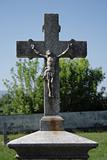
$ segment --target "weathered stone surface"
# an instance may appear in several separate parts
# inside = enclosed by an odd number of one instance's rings
[[[64,123],[63,125],[64,119],[62,117],[58,116],[46,116],[42,117],[40,125],[40,130],[43,131],[60,131],[64,130]]]
[[[20,157],[23,159],[48,159],[52,158],[53,159],[62,159],[66,158],[75,159],[87,159],[88,157],[88,153],[89,149],[95,148],[97,145],[97,143],[86,138],[64,131],[39,131],[31,134],[18,139],[14,140],[9,143],[8,144],[9,147],[15,149],[19,156]]]

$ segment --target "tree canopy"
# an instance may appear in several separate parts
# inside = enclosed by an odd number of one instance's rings
[[[9,110],[8,112],[9,114],[16,113],[25,113],[23,114],[34,113],[41,109],[41,103],[43,103],[43,92],[42,94],[43,86],[41,89],[41,83],[40,83],[42,78],[38,74],[39,67],[38,63],[38,59],[34,59],[36,60],[28,60],[20,61],[16,62],[16,64],[17,70],[15,71],[13,67],[11,70],[11,75],[12,79],[11,83],[8,79],[4,80],[4,83],[7,88],[8,93],[6,94],[10,97],[11,105],[11,111],[8,107]],[[39,89],[39,93],[38,91]]]
[[[103,98],[103,96],[105,89],[103,86],[100,91],[98,91],[98,87],[105,77],[105,75],[102,70],[102,68],[98,68],[94,69],[91,68],[87,59],[74,59],[73,61],[66,59],[68,60],[61,60],[60,66],[61,65],[60,79],[60,83],[61,91],[60,89],[61,101],[61,110],[64,111],[80,111],[95,110],[104,109],[101,101]]]

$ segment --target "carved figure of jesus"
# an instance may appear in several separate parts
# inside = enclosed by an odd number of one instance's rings
[[[69,44],[68,45],[67,49],[63,52],[57,56],[55,55],[49,50],[46,51],[45,55],[41,54],[36,48],[36,45],[35,45],[33,40],[31,38],[29,41],[31,48],[34,52],[37,56],[38,55],[46,60],[46,66],[44,71],[43,78],[47,81],[48,91],[48,97],[52,98],[53,96],[54,98],[53,88],[53,84],[55,72],[56,59],[61,57],[66,54],[69,50],[73,50],[73,45],[72,41],[73,42],[76,40],[71,40]]]

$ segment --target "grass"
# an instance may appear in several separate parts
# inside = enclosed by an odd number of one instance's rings
[[[17,160],[15,158],[16,152],[14,150],[10,149],[5,145],[3,143],[3,137],[4,136],[0,135],[0,160]],[[9,140],[15,139],[19,137],[23,136],[23,134],[17,134],[15,135],[9,135]]]
[[[90,139],[95,141],[99,143],[99,146],[95,149],[91,150],[89,153],[90,157],[89,160],[107,160],[107,132],[78,132],[77,134]],[[15,151],[12,150],[7,147],[8,146],[3,145],[3,137],[4,136],[0,135],[0,160],[15,160],[15,153],[16,155]],[[12,139],[10,140],[23,136],[23,134],[18,134],[14,135],[9,135],[9,139]]]
[[[95,141],[98,142],[98,147],[95,149],[90,150],[89,154],[90,156],[89,160],[107,160],[107,132],[80,132],[82,133],[77,133],[80,135]]]

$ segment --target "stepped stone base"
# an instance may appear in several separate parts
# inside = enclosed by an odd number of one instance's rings
[[[38,131],[33,133],[17,139],[13,140],[8,143],[8,147],[14,149],[17,153],[18,160],[19,159],[24,160],[33,159],[31,160],[42,159],[82,159],[87,160],[88,158],[88,151],[91,149],[96,147],[97,145],[97,143],[93,141],[71,133],[64,131]]]

